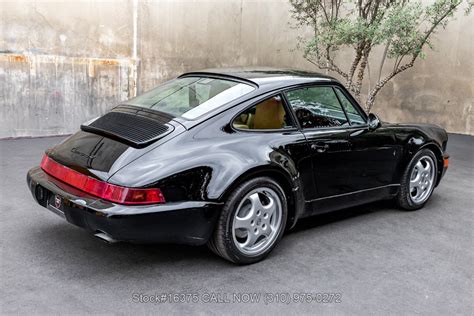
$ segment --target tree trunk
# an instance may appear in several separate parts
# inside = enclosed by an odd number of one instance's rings
[[[379,92],[385,85],[385,84],[398,74],[412,67],[413,67],[416,57],[414,57],[411,62],[398,68],[382,80],[377,83],[369,94],[367,98],[365,109],[366,109],[367,113],[369,113],[373,106],[375,102],[376,97]]]
[[[360,102],[360,95],[362,84],[364,77],[366,66],[367,66],[368,58],[370,51],[370,45],[369,47],[364,49],[357,77],[357,80],[355,86],[355,96]]]
[[[358,44],[355,50],[357,52],[356,53],[355,57],[351,65],[351,67],[348,74],[349,77],[347,82],[346,84],[348,89],[351,90],[353,82],[353,77],[358,65],[359,65],[360,61],[362,56],[363,44]]]

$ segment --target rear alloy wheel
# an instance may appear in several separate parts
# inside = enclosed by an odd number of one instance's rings
[[[406,210],[416,210],[423,207],[430,197],[435,187],[437,171],[436,158],[431,150],[425,149],[417,153],[413,158],[406,170],[402,178],[400,191],[397,198],[399,206]]]
[[[242,264],[254,263],[264,258],[275,246],[277,242],[282,236],[286,224],[287,210],[285,195],[280,186],[270,178],[262,177],[245,182],[235,189],[228,199],[224,206],[214,234],[209,242],[209,246],[215,253],[232,262]]]

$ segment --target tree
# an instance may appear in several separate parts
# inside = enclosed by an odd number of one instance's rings
[[[440,28],[444,29],[464,0],[435,0],[423,5],[421,1],[403,0],[289,0],[292,7],[292,17],[296,20],[296,27],[310,27],[313,33],[310,39],[299,37],[299,47],[303,48],[305,58],[320,69],[335,73],[341,76],[346,87],[360,102],[362,86],[365,78],[368,81],[369,90],[365,104],[366,112],[370,111],[379,92],[389,81],[402,72],[412,67],[418,59],[425,57],[424,48],[433,48],[430,39]],[[375,85],[371,86],[369,58],[373,52],[381,53]],[[353,50],[353,61],[348,65],[335,61],[338,51],[349,48]],[[393,64],[388,73],[383,73],[384,66],[389,59]],[[466,14],[474,7],[474,0],[468,0]],[[378,45],[382,49],[375,49]],[[368,72],[368,78],[364,77]]]

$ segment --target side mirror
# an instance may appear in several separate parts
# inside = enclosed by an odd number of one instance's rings
[[[368,116],[368,126],[369,130],[374,130],[381,126],[381,122],[377,115],[370,113]]]

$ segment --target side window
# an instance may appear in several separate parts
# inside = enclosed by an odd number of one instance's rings
[[[291,117],[286,112],[281,96],[275,96],[264,101],[246,110],[236,117],[232,123],[233,127],[240,129],[258,130],[273,129],[282,129],[292,127]]]
[[[331,87],[324,87],[310,87],[289,91],[286,94],[288,100],[295,113],[300,125],[304,128],[333,127],[348,125],[347,119],[343,111],[334,91]]]
[[[362,125],[366,123],[364,119],[357,110],[354,106],[347,98],[343,92],[338,88],[335,88],[337,96],[338,96],[345,110],[350,121],[351,125]]]

